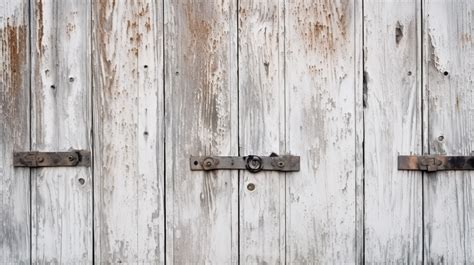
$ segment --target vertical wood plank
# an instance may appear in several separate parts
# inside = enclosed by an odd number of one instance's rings
[[[163,92],[163,77],[164,73],[163,54],[163,1],[146,0],[138,2],[139,18],[138,31],[140,40],[138,48],[138,69],[144,69],[138,72],[138,146],[139,150],[137,159],[139,177],[137,198],[138,204],[138,255],[145,257],[142,261],[157,264],[164,264],[165,252],[164,239],[165,235],[164,226],[164,159]]]
[[[2,67],[0,74],[0,199],[0,264],[7,264],[13,263],[20,264],[28,264],[30,260],[30,186],[29,169],[21,168],[13,168],[12,164],[14,151],[24,151],[30,149],[29,102],[29,79],[30,71],[29,50],[28,1],[20,0],[12,1],[2,0],[0,4],[0,63]]]
[[[250,0],[241,0],[239,4],[239,116],[240,122],[239,131],[241,155],[255,154],[260,155],[269,155],[273,152],[280,154],[285,154],[285,126],[284,47],[284,1]],[[292,176],[277,172],[261,172],[256,175],[242,170],[239,190],[240,196],[240,261],[245,264],[285,264],[285,178]],[[255,184],[255,191],[246,189],[249,184]]]
[[[93,40],[94,98],[95,188],[95,262],[100,263],[164,263],[163,141],[162,124],[163,99],[162,21],[162,3],[152,0],[136,2],[97,1],[93,6]]]
[[[51,151],[75,149],[90,149],[91,114],[90,109],[91,84],[90,53],[90,5],[87,0],[80,4],[73,0],[57,2],[36,0],[31,2],[32,29],[32,106],[31,110],[32,124],[32,150]],[[32,170],[32,263],[92,263],[92,177],[90,168],[78,167],[76,168],[45,168]]]
[[[198,1],[165,1],[165,65],[166,153],[166,222],[167,226],[166,245],[167,264],[192,264],[207,263],[222,264],[237,263],[238,244],[237,171],[191,172],[189,166],[189,155],[237,155],[237,142],[238,138],[237,123],[237,39],[236,0],[214,1]]]
[[[426,144],[431,154],[468,155],[474,150],[474,77],[474,44],[473,40],[474,26],[474,2],[467,0],[460,1],[436,0],[423,0],[424,42],[423,62],[424,66],[424,87],[428,121]],[[424,181],[425,259],[426,263],[469,264],[474,263],[474,172],[456,172],[452,171],[426,174]]]
[[[349,0],[337,1],[301,1],[289,0],[286,6],[285,39],[286,113],[286,122],[287,148],[290,153],[301,155],[301,172],[293,174],[287,174],[286,215],[287,263],[299,264],[306,263],[354,263],[356,259],[355,245],[356,217],[355,188],[356,178],[355,145],[355,67],[354,2]]]
[[[419,36],[419,6],[416,1],[364,1],[364,52],[365,58],[364,79],[365,85],[364,89],[365,157],[365,259],[366,263],[384,263],[388,262],[407,263],[420,263],[422,259],[422,176],[420,172],[397,171],[397,154],[422,153],[421,131],[421,102]]]
[[[354,263],[359,264],[364,264],[364,245],[365,247],[364,236],[364,107],[364,49],[364,0],[356,0],[354,3],[354,31],[355,41],[354,45],[355,75],[354,85],[355,91],[355,98],[354,102],[355,106],[355,121],[354,125],[355,135],[355,202],[356,206],[355,213],[355,238],[354,245],[356,258]]]

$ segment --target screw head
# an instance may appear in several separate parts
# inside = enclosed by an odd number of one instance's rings
[[[209,169],[213,167],[215,163],[214,159],[210,157],[209,157],[205,159],[204,158],[203,165],[202,163],[204,169]]]
[[[255,189],[255,184],[251,183],[247,184],[247,189],[250,191],[254,191]]]
[[[39,163],[44,162],[44,157],[41,157],[41,156],[37,158],[37,162],[41,162]]]

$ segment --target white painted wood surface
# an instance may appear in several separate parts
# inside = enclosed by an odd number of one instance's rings
[[[95,232],[95,263],[141,263],[152,264],[164,262],[164,232],[163,169],[162,98],[163,90],[162,69],[162,5],[153,1],[129,2],[101,1],[93,3],[93,46],[94,122],[94,156]]]
[[[399,154],[422,154],[422,142],[421,137],[422,129],[420,69],[420,34],[419,30],[420,12],[418,1],[393,1],[383,2],[374,0],[364,2],[364,75],[365,83],[364,92],[365,172],[365,263],[385,263],[389,262],[406,263],[420,263],[422,259],[422,176],[420,172],[397,171],[397,158]]]
[[[286,262],[292,264],[318,263],[325,264],[353,263],[356,259],[355,235],[356,227],[355,221],[356,207],[355,185],[356,181],[355,145],[355,35],[354,31],[355,13],[353,1],[287,1],[285,19],[285,66],[286,108],[286,148],[289,153],[301,155],[301,172],[286,175]]]
[[[284,1],[239,1],[239,122],[240,155],[270,155],[273,151],[277,154],[285,154],[285,94],[284,71]],[[291,176],[276,172],[263,172],[256,174],[245,172],[240,172],[239,194],[240,202],[239,207],[240,219],[240,261],[244,264],[285,264],[285,178]],[[255,190],[249,190],[246,186],[255,184]]]
[[[195,172],[189,171],[189,156],[194,155],[237,155],[238,126],[237,113],[237,34],[236,1],[168,1],[164,2],[165,10],[165,66],[166,182],[166,251],[167,263],[178,264],[202,264],[206,263],[221,264],[236,264],[238,256],[238,175],[236,171]]]
[[[378,1],[324,0],[122,1],[81,1],[1,0],[0,5],[0,62],[5,70],[0,75],[0,197],[0,263],[133,264],[251,264],[474,263],[473,172],[426,173],[397,171],[397,154],[469,154],[474,148],[472,72],[474,68],[473,25],[474,4],[468,0]],[[190,172],[189,155],[268,155],[272,153],[301,155],[301,172],[291,173],[264,172],[257,174],[236,171]],[[12,167],[12,152],[31,149],[49,151],[90,148],[94,155],[92,168],[43,168],[31,170]],[[248,184],[255,184],[254,192],[247,189]]]
[[[61,151],[73,149],[90,149],[91,144],[90,135],[91,126],[90,99],[91,94],[90,49],[90,5],[85,1],[81,5],[74,1],[34,1],[31,6],[32,35],[31,40],[32,49],[31,54],[32,69],[31,74],[31,133],[32,149],[42,151]],[[82,167],[76,168],[54,168],[32,169],[31,176],[32,263],[84,263],[92,261],[92,185],[91,169]]]
[[[430,154],[469,155],[474,149],[474,48],[473,38],[474,30],[474,2],[469,0],[457,1],[444,1],[424,0],[423,4],[424,44],[423,62],[424,68],[424,90],[427,121],[425,143]],[[425,236],[424,240],[425,250],[425,262],[432,264],[440,263],[453,264],[474,264],[474,172],[442,172],[432,174],[425,174],[424,181],[424,222]]]
[[[24,1],[1,0],[0,5],[0,64],[2,68],[0,72],[0,264],[7,264],[15,263],[20,264],[26,264],[30,262],[30,177],[30,170],[24,168],[20,169],[12,167],[13,151],[25,151],[30,149],[29,116],[29,61],[29,47],[28,4]]]

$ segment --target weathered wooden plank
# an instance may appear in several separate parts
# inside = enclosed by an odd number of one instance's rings
[[[95,186],[95,262],[100,263],[164,263],[163,155],[162,112],[163,108],[162,51],[162,3],[151,1],[129,2],[100,1],[93,4],[93,38],[94,100]]]
[[[354,102],[355,106],[355,121],[354,125],[355,135],[355,215],[355,236],[354,245],[356,258],[355,261],[356,264],[363,264],[364,260],[364,174],[364,110],[363,106],[364,102],[364,35],[363,19],[364,21],[363,6],[364,0],[354,0],[354,41],[355,48],[354,52],[355,68],[355,98]]]
[[[29,79],[30,71],[29,50],[28,1],[21,0],[2,0],[0,4],[0,63],[2,67],[0,74],[0,198],[0,264],[7,264],[13,263],[20,264],[26,264],[30,262],[30,186],[29,169],[13,168],[13,151],[26,150],[30,149],[29,112]]]
[[[469,0],[457,1],[424,0],[423,4],[424,46],[423,58],[424,72],[424,89],[427,123],[425,144],[431,154],[468,155],[474,150],[474,87],[474,44],[473,40],[474,28],[474,2]],[[467,264],[474,264],[474,172],[444,172],[425,174],[424,183],[424,223],[425,235],[424,242],[425,250],[424,254],[426,263]]]
[[[138,248],[138,255],[145,257],[142,261],[157,264],[164,264],[165,255],[164,206],[164,138],[163,113],[163,74],[164,69],[163,58],[163,1],[146,0],[138,2],[139,18],[138,31],[140,38],[138,57],[138,68],[144,69],[138,72],[138,132],[140,136],[138,140],[138,172],[141,180],[138,184],[138,220],[143,223],[138,225]]]
[[[287,263],[294,264],[314,263],[323,264],[333,264],[354,263],[357,258],[355,244],[356,218],[355,185],[356,181],[355,142],[355,65],[354,2],[350,0],[340,1],[290,1],[286,4],[285,25],[285,46],[286,127],[287,149],[290,153],[301,156],[301,172],[294,174],[287,174],[286,217]]]
[[[90,137],[91,124],[90,105],[91,87],[90,58],[90,4],[86,2],[80,4],[75,1],[33,1],[31,5],[32,37],[32,106],[31,110],[32,150],[53,151],[75,149],[90,149],[91,142]],[[92,177],[90,168],[78,167],[76,168],[45,168],[32,170],[32,263],[84,263],[92,261]]]
[[[417,1],[369,1],[364,2],[364,55],[365,59],[364,78],[365,85],[364,90],[365,156],[365,261],[369,263],[385,263],[389,262],[406,263],[420,263],[422,258],[422,176],[420,172],[397,171],[397,154],[422,153],[421,128],[422,124],[421,109],[420,62],[419,43],[420,37],[419,20],[420,10]]]
[[[237,155],[237,142],[238,138],[237,123],[237,42],[236,0],[214,1],[202,1],[165,1],[165,53],[166,165],[166,250],[167,264],[198,264],[207,263],[222,264],[237,263],[238,245],[238,200],[237,171],[218,171],[212,172],[190,171],[188,158],[192,155]]]
[[[250,0],[239,1],[239,114],[240,124],[239,128],[240,148],[240,155],[256,154],[261,155],[269,155],[273,152],[280,154],[285,154],[285,108],[284,65],[284,1]],[[239,185],[240,211],[240,261],[245,264],[281,264],[285,262],[285,173],[277,172],[261,172],[257,174],[243,171]],[[250,184],[254,184],[255,190],[250,190],[246,187]],[[291,173],[286,177],[291,177]]]

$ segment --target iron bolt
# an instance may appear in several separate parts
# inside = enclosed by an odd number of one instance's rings
[[[247,186],[247,188],[250,192],[251,191],[255,190],[255,184],[251,183],[250,182]]]

